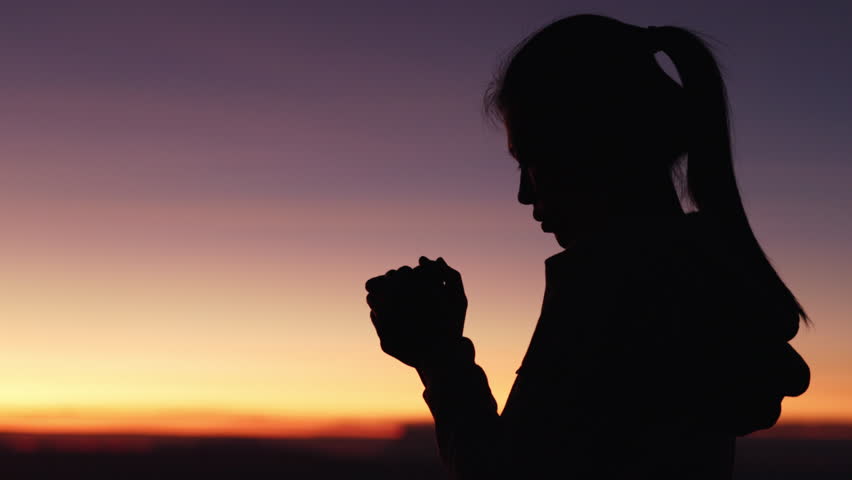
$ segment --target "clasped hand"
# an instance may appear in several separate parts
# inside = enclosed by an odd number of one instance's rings
[[[368,293],[366,300],[371,309],[370,317],[379,337],[381,350],[408,365],[417,368],[440,357],[444,349],[462,336],[467,304],[460,273],[448,266],[442,258],[433,261],[421,256],[417,267],[404,266],[368,280],[365,286]]]

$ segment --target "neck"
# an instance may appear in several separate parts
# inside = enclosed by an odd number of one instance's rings
[[[606,230],[615,227],[626,222],[648,217],[656,218],[673,217],[684,215],[676,189],[670,176],[659,176],[656,180],[647,180],[633,184],[641,184],[640,188],[626,188],[618,190],[618,196],[602,203],[600,211],[587,219],[586,227],[570,236],[557,236],[557,240],[562,247],[567,249],[596,236]]]
[[[683,211],[678,194],[671,178],[668,174],[662,175],[636,183],[641,186],[623,190],[624,193],[613,199],[608,209],[609,217],[615,217],[652,216],[656,217],[663,216],[674,216],[683,215]]]

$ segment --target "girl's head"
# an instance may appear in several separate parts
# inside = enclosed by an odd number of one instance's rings
[[[660,214],[682,213],[672,173],[685,170],[684,196],[707,218],[726,232],[739,261],[766,273],[804,320],[808,317],[778,277],[754,237],[744,212],[733,170],[726,89],[717,62],[705,42],[693,32],[679,27],[638,27],[604,16],[586,14],[567,17],[548,25],[523,41],[503,66],[486,97],[486,108],[501,120],[506,129],[510,151],[519,163],[521,174],[518,201],[534,206],[533,214],[544,230],[556,233],[560,244],[567,247],[577,235],[614,216],[637,213]],[[661,68],[655,55],[658,51],[668,55],[680,78],[678,83]]]

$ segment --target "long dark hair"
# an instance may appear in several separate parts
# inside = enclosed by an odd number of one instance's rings
[[[549,155],[558,157],[559,142],[570,128],[571,137],[606,160],[607,166],[587,166],[605,170],[622,181],[633,182],[646,177],[637,174],[666,169],[668,174],[686,171],[684,195],[710,224],[728,241],[727,250],[743,268],[761,273],[771,291],[807,324],[810,320],[801,305],[779,276],[756,239],[745,213],[734,172],[726,88],[716,58],[707,44],[697,33],[681,27],[665,26],[643,28],[600,15],[583,14],[567,17],[550,24],[522,41],[503,64],[485,96],[485,111],[498,117],[517,137],[529,139],[526,144],[515,147],[526,151],[547,150]],[[656,60],[655,52],[662,52],[670,58],[680,78],[680,83],[667,74]],[[554,142],[542,147],[549,139]]]

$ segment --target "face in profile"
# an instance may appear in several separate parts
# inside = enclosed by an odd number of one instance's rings
[[[518,200],[521,204],[534,206],[532,214],[535,220],[541,223],[541,229],[545,232],[554,234],[559,245],[566,249],[575,242],[578,236],[588,229],[601,217],[606,193],[602,175],[595,175],[591,169],[584,167],[591,159],[588,153],[579,148],[573,153],[568,153],[563,149],[547,148],[545,142],[536,142],[535,147],[509,133],[509,150],[520,166],[520,177],[518,193]]]

